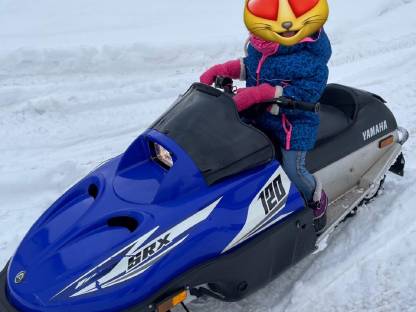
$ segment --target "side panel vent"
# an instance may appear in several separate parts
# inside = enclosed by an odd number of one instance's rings
[[[108,226],[113,227],[122,227],[127,228],[130,232],[134,232],[137,229],[138,225],[139,225],[137,220],[131,217],[125,216],[119,216],[121,217],[116,217],[112,218],[107,221]]]
[[[95,199],[97,198],[99,191],[98,186],[95,184],[91,184],[88,188],[88,194]]]

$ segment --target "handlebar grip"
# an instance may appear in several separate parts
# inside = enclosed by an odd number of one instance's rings
[[[224,90],[225,94],[232,96],[234,95],[233,88],[233,80],[230,78],[229,77],[217,76],[215,80],[215,88]]]
[[[230,78],[229,77],[217,76],[215,79],[215,87],[217,88],[224,89],[225,87],[229,87],[233,85],[233,80]]]
[[[311,103],[299,101],[295,101],[295,100],[283,97],[281,97],[270,101],[261,103],[261,105],[267,106],[274,105],[278,105],[280,108],[295,109],[312,112],[318,113],[320,110],[320,103]]]
[[[281,108],[294,109],[318,113],[320,109],[320,103],[310,103],[301,101],[297,101],[290,98],[284,97],[280,97],[270,101],[260,103],[260,107],[267,107],[271,105],[277,105]],[[215,80],[215,88],[223,89],[225,93],[232,96],[234,95],[233,84],[233,79],[229,78],[230,77],[217,76]]]
[[[297,102],[295,102],[295,108],[302,110],[307,111],[318,113],[320,110],[320,104],[319,102],[317,103]]]

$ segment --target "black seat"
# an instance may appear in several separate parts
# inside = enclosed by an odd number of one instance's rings
[[[329,84],[320,100],[321,106],[321,123],[317,143],[314,149],[307,154],[307,167],[310,172],[316,172],[325,167],[360,149],[397,128],[397,124],[394,116],[385,104],[385,101],[378,95],[365,91],[341,85],[333,84]],[[383,131],[367,140],[363,139],[363,131],[384,121],[389,128]]]
[[[363,92],[360,90],[356,90],[352,88],[346,86],[335,84],[329,84],[326,88],[319,102],[323,105],[333,106],[343,112],[349,119],[354,120],[357,114],[359,107],[360,100],[355,93],[357,91]]]
[[[319,145],[319,143],[336,135],[347,129],[351,123],[351,119],[346,116],[344,112],[333,106],[321,104],[320,113],[320,123],[317,141]]]
[[[317,145],[328,139],[337,135],[348,128],[353,122],[356,116],[358,108],[356,99],[354,97],[349,88],[341,85],[333,84],[329,84],[325,90],[320,100],[321,105],[320,116],[321,121],[317,141]]]

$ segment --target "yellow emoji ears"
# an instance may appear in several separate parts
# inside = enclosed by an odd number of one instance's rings
[[[326,23],[329,13],[329,9],[327,0],[246,0],[245,3],[244,17],[245,23],[249,31],[262,39],[288,46],[294,45],[317,32]]]

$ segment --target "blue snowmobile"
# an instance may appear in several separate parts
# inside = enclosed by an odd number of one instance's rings
[[[217,79],[220,89],[196,83],[183,95],[121,155],[109,160],[70,189],[49,208],[32,227],[0,275],[0,311],[80,312],[85,311],[165,312],[186,302],[191,297],[208,296],[227,301],[239,300],[268,283],[280,273],[315,251],[317,244],[362,203],[376,196],[388,170],[401,175],[405,166],[401,148],[408,137],[407,130],[398,127],[393,115],[378,95],[340,85],[328,85],[319,105],[296,102],[290,99],[280,98],[270,104],[296,109],[320,111],[321,123],[317,145],[307,158],[308,168],[322,181],[331,201],[323,234],[318,236],[314,227],[313,214],[296,188],[281,168],[274,144],[267,134],[242,121],[231,98],[232,86],[226,79]]]

